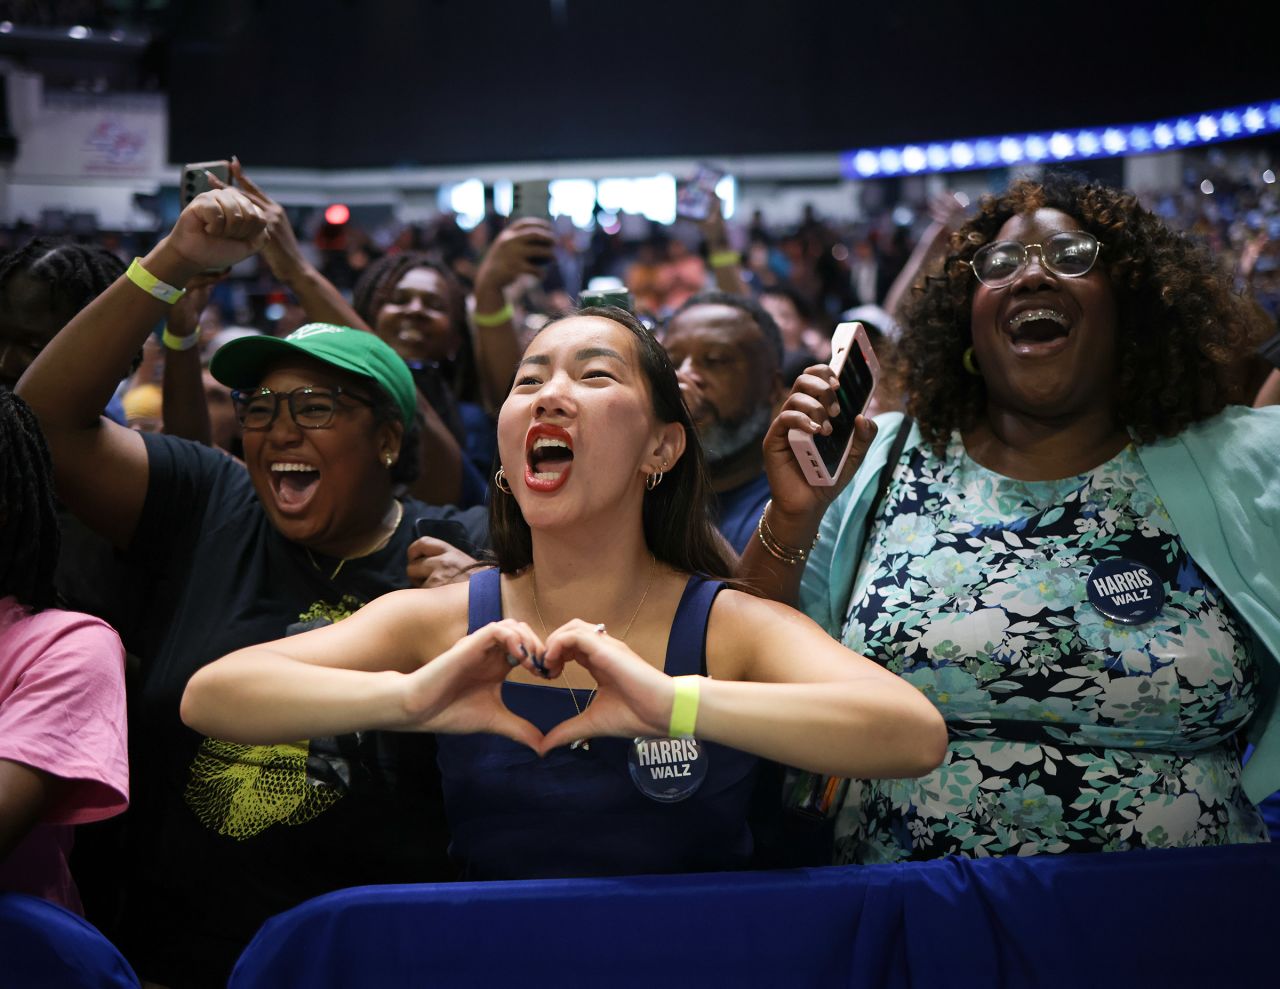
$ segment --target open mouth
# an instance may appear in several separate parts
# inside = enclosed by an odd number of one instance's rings
[[[297,462],[277,462],[270,463],[271,487],[278,506],[282,512],[293,514],[304,510],[317,489],[320,478],[320,472],[311,465]]]
[[[544,424],[537,424],[530,431],[526,440],[526,460],[525,483],[531,490],[543,492],[556,491],[568,478],[574,457],[571,436],[561,428]]]
[[[1017,353],[1031,355],[1055,353],[1065,347],[1071,328],[1070,320],[1059,310],[1048,308],[1038,308],[1019,312],[1008,321],[1007,331]]]

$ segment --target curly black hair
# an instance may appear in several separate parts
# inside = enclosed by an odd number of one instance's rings
[[[1237,375],[1242,362],[1268,331],[1259,309],[1233,292],[1228,279],[1202,245],[1171,229],[1139,203],[1134,194],[1090,182],[1069,173],[1050,173],[1042,181],[1018,180],[1000,195],[984,197],[978,214],[953,234],[941,274],[925,278],[905,310],[901,355],[908,393],[908,411],[918,420],[923,437],[941,454],[954,430],[970,428],[986,413],[987,393],[983,379],[963,371],[963,353],[972,344],[971,309],[976,281],[967,263],[1013,217],[1047,207],[1068,214],[1104,245],[1098,263],[1110,278],[1117,305],[1117,359],[1116,420],[1144,443],[1171,436],[1247,397]]]

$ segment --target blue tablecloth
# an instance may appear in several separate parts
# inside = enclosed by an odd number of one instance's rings
[[[985,860],[948,859],[922,864],[686,876],[356,888],[317,898],[267,922],[246,951],[231,978],[230,989],[475,986],[877,986],[900,987],[1040,986],[1211,987],[1276,984],[1270,933],[1280,887],[1280,846],[1257,846]]]

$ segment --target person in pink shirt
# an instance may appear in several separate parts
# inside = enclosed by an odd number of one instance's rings
[[[22,400],[0,386],[0,890],[34,894],[82,914],[79,896],[68,866],[73,827],[121,813],[129,803],[123,648],[116,631],[97,618],[55,608],[53,577],[60,544],[48,451],[33,414]]]

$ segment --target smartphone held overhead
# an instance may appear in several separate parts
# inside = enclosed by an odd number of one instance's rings
[[[814,486],[830,486],[835,484],[845,464],[853,438],[857,415],[864,413],[873,395],[880,372],[879,365],[865,330],[860,322],[841,323],[833,333],[830,365],[839,382],[836,392],[840,412],[830,417],[831,431],[827,434],[813,434],[797,429],[789,429],[788,438],[793,452],[807,481]]]
[[[711,211],[711,206],[716,196],[716,187],[727,173],[708,164],[700,164],[693,177],[682,185],[677,194],[677,214],[681,217],[698,221],[706,220]]]
[[[512,183],[512,206],[510,217],[513,220],[526,217],[547,220],[551,220],[550,201],[550,182],[546,180],[527,180]]]
[[[179,184],[181,204],[184,208],[197,196],[215,187],[209,180],[210,173],[225,185],[231,185],[230,160],[214,160],[185,164],[182,170]]]

